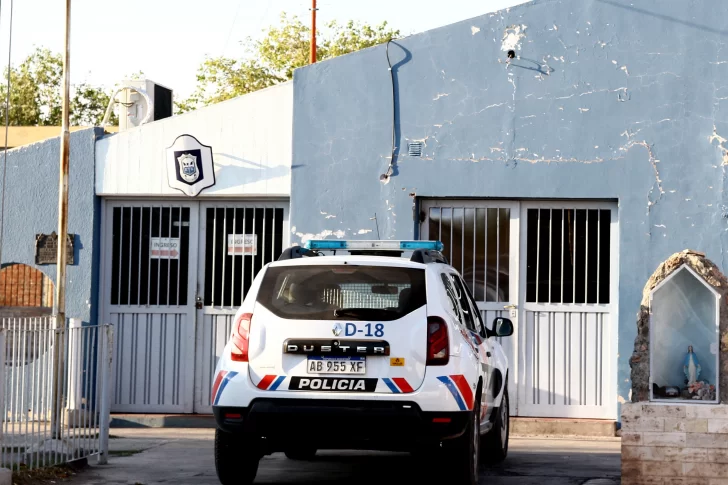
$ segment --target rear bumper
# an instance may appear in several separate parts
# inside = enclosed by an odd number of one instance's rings
[[[298,399],[254,399],[248,407],[212,407],[217,425],[222,430],[233,433],[242,433],[266,437],[266,442],[278,449],[300,445],[322,449],[329,448],[395,450],[407,450],[420,445],[428,445],[460,436],[464,432],[470,412],[423,412],[416,403],[403,401],[330,400]]]

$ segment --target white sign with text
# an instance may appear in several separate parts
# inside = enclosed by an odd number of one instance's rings
[[[180,251],[180,238],[151,237],[150,256],[151,259],[179,259]]]
[[[257,256],[257,235],[253,234],[228,234],[228,240],[227,255],[248,255]]]

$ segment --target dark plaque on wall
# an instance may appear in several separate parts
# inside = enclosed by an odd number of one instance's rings
[[[35,263],[38,265],[53,264],[57,264],[58,238],[57,234],[54,232],[50,234],[36,234],[35,251]],[[66,251],[67,265],[71,265],[75,264],[74,257],[74,235],[68,233]]]

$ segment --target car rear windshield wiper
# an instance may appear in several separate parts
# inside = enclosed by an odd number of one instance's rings
[[[399,315],[399,311],[392,309],[360,308],[344,308],[334,310],[334,316],[339,317],[353,317],[379,319],[390,319],[394,316]]]

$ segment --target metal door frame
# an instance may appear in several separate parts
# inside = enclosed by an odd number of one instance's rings
[[[474,208],[511,207],[510,264],[515,273],[511,275],[509,283],[511,290],[510,300],[517,305],[516,317],[511,317],[514,321],[513,345],[515,360],[509,363],[511,375],[518,384],[515,399],[511,400],[512,415],[521,415],[524,411],[519,399],[525,391],[526,354],[525,349],[525,332],[519,332],[519,317],[525,324],[525,309],[546,310],[548,305],[526,303],[526,283],[527,219],[525,215],[528,209],[550,208],[555,209],[611,209],[610,238],[610,303],[606,305],[589,304],[589,308],[595,310],[601,307],[604,313],[609,313],[610,319],[609,334],[604,337],[603,359],[607,359],[603,368],[606,372],[605,384],[601,418],[614,419],[617,414],[617,371],[618,361],[616,353],[618,348],[619,310],[619,207],[617,202],[601,200],[583,200],[573,201],[562,199],[550,199],[530,200],[477,198],[479,199],[435,197],[423,197],[419,202],[419,210],[424,211],[429,219],[429,209],[435,207],[463,207]],[[429,234],[427,219],[419,224],[420,239],[426,239]],[[478,301],[479,310],[492,310],[493,301],[485,303]]]
[[[199,202],[180,198],[118,198],[104,197],[101,201],[101,211],[100,232],[101,236],[98,301],[99,302],[98,317],[101,324],[112,323],[110,315],[112,311],[110,285],[110,271],[109,263],[113,257],[112,233],[113,221],[113,208],[118,207],[177,207],[190,209],[190,226],[188,276],[197,273],[198,255],[198,238],[194,236],[193,227],[199,227]],[[181,400],[180,410],[168,411],[173,412],[191,413],[193,409],[194,395],[194,362],[196,314],[194,309],[195,285],[188,284],[187,293],[187,311],[177,313],[186,313],[189,320],[189,329],[184,338],[184,354],[193,357],[181,360],[185,363],[180,392]],[[169,412],[163,409],[138,410],[135,405],[113,405],[112,412]],[[164,307],[142,306],[125,306],[138,309],[142,312],[150,314],[160,314],[169,313]],[[111,398],[113,403],[115,396],[116,373],[112,378]],[[113,346],[114,359],[116,362],[116,345]],[[120,338],[120,331],[116,329],[116,339]]]
[[[196,413],[198,396],[202,394],[198,376],[201,366],[197,361],[198,333],[198,321],[199,313],[208,310],[210,314],[227,314],[229,310],[211,308],[195,309],[196,296],[204,294],[205,239],[204,234],[205,215],[202,211],[211,206],[222,205],[241,207],[261,207],[283,209],[282,246],[284,250],[290,246],[290,199],[283,197],[260,198],[256,197],[246,198],[226,197],[191,200],[187,198],[149,197],[103,197],[101,201],[99,278],[98,303],[98,317],[100,322],[106,323],[110,322],[111,298],[109,282],[112,245],[113,207],[186,207],[190,209],[190,227],[195,224],[198,235],[194,238],[194,231],[190,230],[189,251],[189,274],[187,314],[190,322],[190,333],[186,337],[192,341],[186,342],[189,352],[185,364],[185,376],[184,387],[180,392],[186,399],[182,406],[184,410],[174,412]],[[162,309],[144,306],[138,308],[146,313],[167,313]],[[120,406],[115,406],[114,412],[139,412],[141,410]],[[165,412],[152,410],[140,412]]]
[[[520,221],[520,201],[497,199],[475,199],[423,198],[418,206],[428,214],[430,208],[459,207],[490,209],[510,209],[509,252],[509,302],[476,301],[479,311],[507,312],[511,305],[519,305],[520,284],[519,280],[521,276],[519,267],[521,222]],[[498,339],[502,346],[511,346],[513,358],[509,364],[509,381],[517,383],[519,378],[519,361],[518,357],[519,339],[518,313],[509,312],[509,318],[514,322],[514,332],[512,336]],[[429,236],[429,225],[422,222],[420,226],[420,238],[426,240]],[[519,400],[511,398],[511,415],[517,416]],[[483,322],[488,328],[492,328],[491,322]],[[507,338],[510,342],[504,342]]]
[[[559,413],[538,415],[542,417],[582,418],[587,417],[597,419],[617,419],[617,391],[619,308],[619,211],[618,203],[601,200],[587,201],[571,201],[560,199],[553,200],[524,201],[520,202],[521,219],[521,239],[519,248],[520,280],[518,309],[525,323],[525,311],[553,311],[553,304],[526,303],[527,242],[528,238],[526,212],[530,209],[571,209],[575,210],[592,209],[607,209],[611,210],[610,235],[610,283],[609,304],[560,304],[560,306],[574,309],[589,308],[595,313],[606,313],[610,315],[609,335],[604,339],[605,346],[602,351],[604,382],[609,384],[605,387],[603,410],[600,417],[575,415],[565,416]],[[527,359],[526,352],[519,352],[518,356],[520,372],[519,377],[520,384],[525,389],[519,389],[518,398],[525,394]],[[522,332],[518,342],[518,348],[526,350],[525,338],[526,332]]]
[[[272,199],[229,199],[199,200],[199,215],[198,248],[199,256],[196,279],[196,296],[204,299],[205,289],[205,270],[207,214],[206,209],[211,208],[247,208],[283,209],[282,224],[282,249],[285,250],[290,244],[289,213],[289,200],[280,198]],[[234,315],[238,308],[233,308],[214,306],[206,306],[195,310],[196,327],[195,332],[195,351],[196,359],[194,383],[194,398],[193,413],[211,414],[211,407],[204,404],[210,394],[210,389],[203,388],[205,379],[203,377],[204,365],[201,360],[203,356],[198,353],[203,342],[201,333],[204,329],[205,315]],[[210,380],[214,371],[214,367],[210,371]],[[276,259],[277,255],[273,254],[271,258]]]

